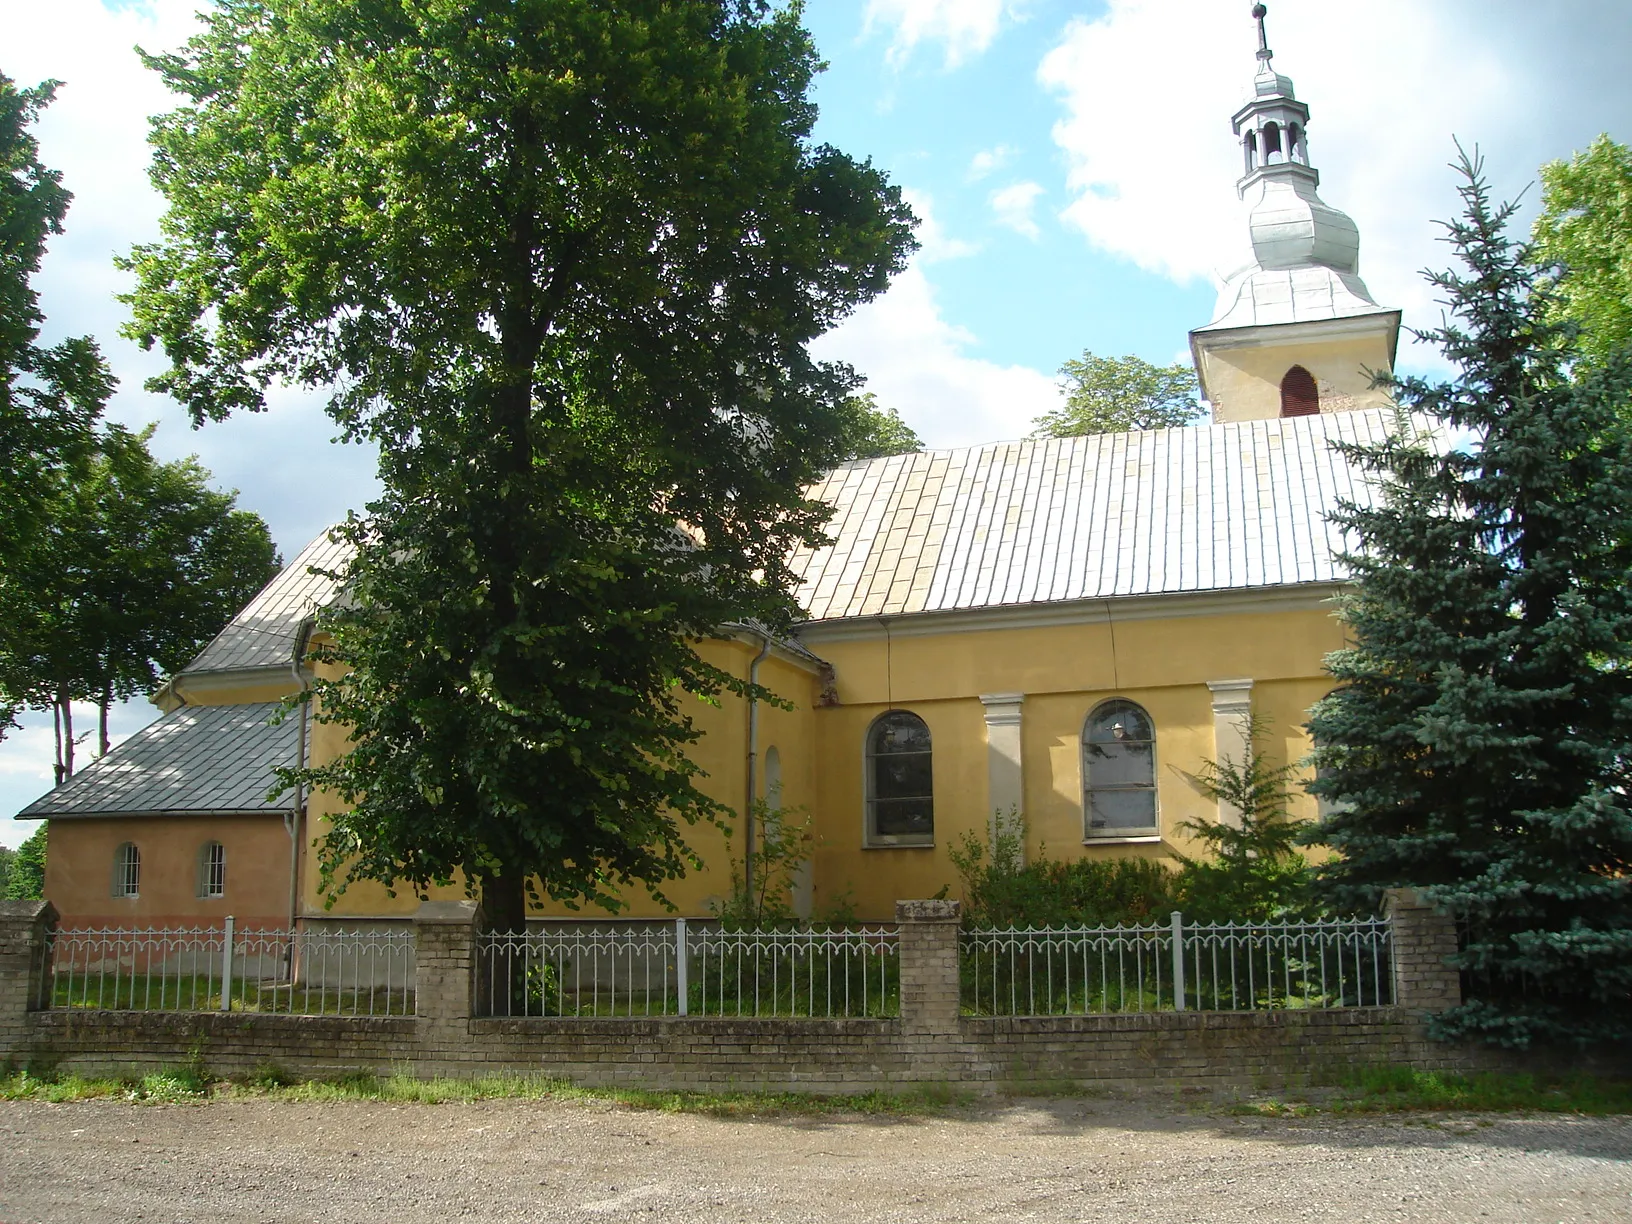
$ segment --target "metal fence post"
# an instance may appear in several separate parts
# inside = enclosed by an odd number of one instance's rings
[[[235,940],[234,929],[234,916],[228,915],[225,919],[224,942],[222,958],[222,981],[220,1011],[230,1011],[233,973],[233,948]]]
[[[1186,1008],[1185,985],[1185,964],[1183,944],[1183,926],[1181,911],[1173,911],[1171,915],[1172,935],[1172,952],[1175,1010],[1183,1012]]]
[[[688,989],[687,920],[681,916],[675,920],[675,940],[676,974],[678,997],[677,1014],[681,1016],[689,1015]]]

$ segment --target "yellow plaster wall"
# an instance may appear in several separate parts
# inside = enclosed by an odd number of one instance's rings
[[[1215,423],[1280,417],[1280,382],[1293,365],[1302,365],[1316,379],[1322,413],[1387,406],[1389,401],[1385,392],[1371,389],[1365,369],[1388,370],[1391,366],[1386,330],[1370,335],[1307,342],[1295,345],[1257,345],[1239,348],[1214,347],[1207,352],[1207,381]]]
[[[210,706],[257,703],[279,701],[295,692],[294,678],[286,669],[256,682],[249,676],[246,681],[224,686],[203,686],[189,685],[184,677],[179,683],[180,692],[187,705]],[[167,712],[179,707],[181,703],[166,689],[155,695],[155,704]]]
[[[1325,654],[1343,644],[1340,626],[1323,607],[1285,611],[1118,621],[1028,628],[809,643],[836,666],[841,707],[816,711],[818,849],[815,874],[817,908],[848,892],[862,919],[886,920],[896,899],[934,895],[944,886],[956,897],[958,882],[947,851],[969,832],[984,840],[990,823],[987,737],[980,693],[1023,691],[1022,759],[1029,856],[1044,850],[1053,858],[1135,855],[1167,859],[1199,849],[1181,822],[1216,818],[1216,808],[1185,776],[1216,755],[1210,680],[1252,678],[1254,708],[1271,723],[1265,753],[1272,762],[1302,759],[1309,747],[1302,725],[1310,705],[1330,687],[1319,666]],[[1080,736],[1088,712],[1112,696],[1135,700],[1151,714],[1155,727],[1160,843],[1084,841]],[[870,722],[889,708],[912,710],[928,723],[934,747],[935,845],[870,849],[864,845],[864,737]],[[1299,795],[1294,814],[1313,816],[1313,800]]]
[[[241,924],[285,926],[288,922],[290,842],[283,819],[275,815],[246,817],[60,818],[48,823],[45,894],[61,912],[63,926],[160,926],[218,924],[230,913]],[[211,840],[222,842],[226,857],[226,892],[221,898],[198,898],[198,865],[201,846]],[[136,843],[140,854],[139,895],[133,898],[111,896],[115,850],[126,841]]]
[[[1209,680],[1252,678],[1254,708],[1269,720],[1268,754],[1273,761],[1302,759],[1309,745],[1301,727],[1310,705],[1330,687],[1319,666],[1325,654],[1342,645],[1341,628],[1324,606],[1107,621],[1101,608],[1089,607],[1078,624],[924,633],[896,631],[865,638],[809,636],[811,648],[835,665],[838,705],[819,707],[820,681],[808,670],[773,655],[762,666],[761,681],[793,703],[792,710],[762,704],[758,794],[764,795],[764,755],[774,746],[782,758],[783,806],[809,812],[815,837],[814,900],[817,916],[846,901],[862,919],[888,919],[896,899],[929,896],[958,883],[947,851],[967,832],[984,839],[991,815],[983,693],[1024,692],[1022,746],[1029,853],[1056,857],[1136,855],[1166,859],[1198,849],[1180,827],[1185,820],[1213,818],[1217,809],[1185,778],[1216,752]],[[1111,697],[1127,697],[1147,708],[1156,726],[1160,843],[1083,842],[1080,732],[1088,712]],[[927,847],[865,847],[863,744],[870,722],[890,708],[910,709],[925,719],[934,741],[935,844]],[[703,737],[694,750],[706,792],[740,813],[746,790],[747,713],[743,701],[727,694],[718,704],[690,706]],[[729,860],[742,854],[740,830],[728,846],[720,829],[698,825],[685,833],[705,869],[664,889],[681,914],[701,917],[728,890]],[[382,885],[354,884],[327,913],[358,918],[409,915],[418,903],[406,892],[390,898]],[[756,646],[740,641],[710,641],[700,648],[707,659],[745,678]],[[345,748],[342,728],[312,724],[312,759],[324,761]],[[306,912],[323,914],[314,850],[309,845],[301,874]],[[629,890],[624,917],[666,917],[672,914],[637,889]],[[309,835],[319,835],[333,800],[321,794],[311,796]],[[1314,801],[1299,795],[1294,813],[1312,817]],[[551,903],[542,912],[565,916],[575,912]],[[458,886],[438,895],[462,896]]]
[[[784,806],[813,806],[815,763],[811,750],[811,708],[815,694],[815,678],[809,670],[773,655],[762,663],[759,682],[795,706],[787,711],[765,702],[760,705],[760,764],[756,789],[763,798],[763,760],[766,749],[777,746],[782,760]],[[747,797],[747,710],[744,702],[726,693],[716,705],[682,696],[683,706],[703,736],[692,748],[692,758],[703,772],[699,788],[739,814]],[[724,832],[713,824],[699,823],[682,830],[688,846],[705,862],[704,870],[664,885],[663,892],[676,909],[667,910],[638,885],[625,890],[624,918],[709,915],[713,901],[727,893],[730,859],[742,855],[742,837],[735,821],[729,846]],[[318,793],[309,797],[309,834],[301,884],[306,913],[359,918],[407,916],[419,905],[411,890],[399,889],[393,898],[382,884],[353,883],[327,910],[320,890],[315,841],[326,831],[326,819],[337,810],[333,795]],[[745,679],[758,646],[734,640],[712,640],[699,644],[699,654],[707,661]],[[346,750],[345,728],[313,722],[311,729],[311,760],[319,764]],[[607,914],[598,908],[571,909],[551,901],[533,912],[547,915],[601,917]],[[464,896],[462,884],[432,891],[433,899],[451,899]]]

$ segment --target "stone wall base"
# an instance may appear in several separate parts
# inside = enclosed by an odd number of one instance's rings
[[[477,1019],[460,1035],[416,1019],[65,1011],[31,1013],[23,1064],[81,1074],[128,1074],[193,1064],[222,1077],[269,1073],[325,1077],[360,1071],[463,1078],[502,1072],[536,1074],[588,1086],[711,1091],[791,1091],[832,1094],[943,1084],[980,1092],[1038,1089],[1287,1090],[1339,1082],[1362,1067],[1391,1066],[1450,1071],[1573,1069],[1482,1046],[1449,1046],[1427,1040],[1421,1013],[1384,1009],[1240,1013],[1174,1013],[1048,1018],[962,1018],[954,1035],[907,1032],[897,1020],[543,1019]],[[1631,1067],[1592,1065],[1605,1074],[1627,1074]]]

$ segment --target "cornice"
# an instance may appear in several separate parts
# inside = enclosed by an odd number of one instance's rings
[[[1320,609],[1348,584],[1339,582],[1312,582],[1275,587],[1117,597],[947,611],[858,617],[805,623],[794,630],[803,644],[927,636],[942,634],[1098,624],[1139,620],[1299,611]]]

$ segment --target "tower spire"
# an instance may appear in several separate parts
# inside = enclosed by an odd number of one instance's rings
[[[1270,63],[1274,54],[1268,45],[1265,24],[1265,18],[1267,14],[1267,6],[1261,3],[1256,3],[1252,9],[1252,16],[1256,20],[1259,44],[1256,57],[1261,63],[1260,72],[1266,72],[1270,70]]]
[[[1370,405],[1387,397],[1371,389],[1368,371],[1392,368],[1400,315],[1377,305],[1358,273],[1359,233],[1352,219],[1322,201],[1316,191],[1321,177],[1310,161],[1306,135],[1310,108],[1296,97],[1291,78],[1276,72],[1265,26],[1266,4],[1250,6],[1257,34],[1256,69],[1249,97],[1231,119],[1245,162],[1237,190],[1246,203],[1252,260],[1228,275],[1221,288],[1213,321],[1190,335],[1205,396],[1213,404],[1215,420],[1238,420],[1304,411],[1314,402],[1324,411]],[[1279,365],[1279,372],[1266,382],[1265,369]]]

